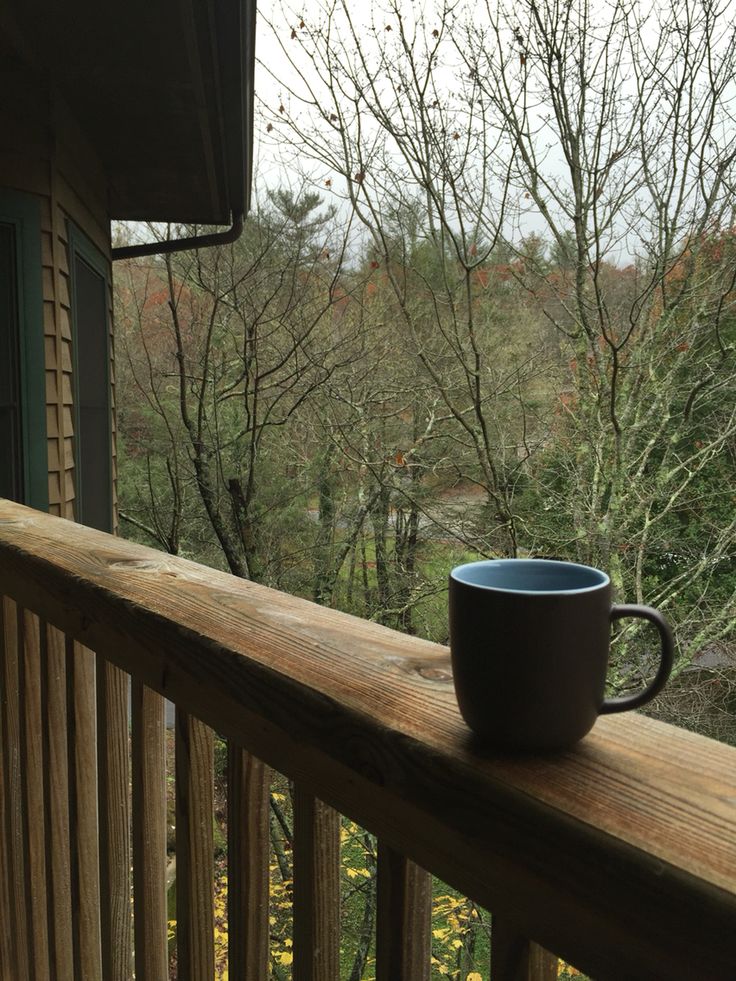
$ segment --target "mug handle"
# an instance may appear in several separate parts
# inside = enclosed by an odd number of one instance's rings
[[[661,654],[659,667],[653,681],[641,691],[631,695],[604,700],[600,713],[604,714],[624,711],[637,708],[648,702],[661,691],[669,677],[674,661],[674,641],[671,629],[666,620],[656,609],[641,605],[630,604],[626,605],[614,605],[610,614],[611,622],[626,617],[648,620],[656,626],[659,632],[661,641]]]

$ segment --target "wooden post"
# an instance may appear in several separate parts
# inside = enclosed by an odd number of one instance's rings
[[[294,952],[293,975],[294,981],[339,981],[340,899],[340,818],[338,813],[297,786],[294,795],[294,905]]]
[[[72,882],[72,931],[74,955],[74,977],[81,979],[102,977],[100,908],[100,872],[98,830],[98,800],[96,740],[95,655],[67,636],[66,641],[67,671],[67,706],[69,755],[71,878]]]
[[[10,871],[6,832],[6,792],[4,774],[5,767],[4,754],[0,749],[0,910],[4,911],[0,919],[0,977],[10,978],[15,974],[13,952],[10,905]],[[2,739],[2,716],[4,711],[2,693],[3,684],[0,679],[0,739]],[[4,656],[2,630],[2,615],[0,611],[0,663]],[[3,598],[0,597],[0,606]]]
[[[30,968],[34,981],[44,981],[49,978],[49,956],[46,881],[46,853],[44,803],[44,764],[42,743],[40,631],[38,618],[30,612],[18,607],[19,666],[19,683],[21,718],[21,784],[23,795],[22,806],[26,886],[25,894],[28,929]]]
[[[270,848],[269,825],[270,797],[270,770],[266,765],[230,741],[228,747],[228,933],[229,975],[234,978],[267,978],[269,968],[269,864]]]
[[[431,960],[431,922],[432,882],[431,875],[399,853],[378,840],[376,974],[378,981],[429,981]]]
[[[0,639],[3,643],[4,653],[0,667],[0,702],[2,709],[1,751],[3,756],[4,824],[1,832],[6,844],[8,911],[7,919],[10,945],[9,953],[14,970],[8,975],[23,981],[29,981],[28,943],[25,898],[24,852],[21,802],[19,685],[17,616],[15,604],[3,596],[0,600]]]
[[[528,939],[504,916],[493,914],[491,924],[491,981],[556,981],[558,959],[553,955]]]
[[[137,681],[132,684],[132,778],[135,962],[136,978],[140,981],[165,981],[168,975],[166,864],[166,777],[165,700],[159,695]]]
[[[5,762],[2,747],[0,747],[0,910],[4,911],[0,919],[0,977],[10,977],[15,973],[13,963],[10,904],[10,873],[6,831],[6,809]],[[2,666],[4,659],[3,615],[2,610],[3,599],[0,595],[0,742],[3,737],[3,717],[5,712],[3,695]]]
[[[128,675],[99,657],[97,665],[97,691],[100,859],[101,891],[101,940],[104,981],[128,981],[130,974],[132,947],[131,937],[129,756],[128,707]]]
[[[49,902],[49,939],[52,977],[60,981],[74,981],[72,932],[69,805],[69,781],[67,747],[66,662],[64,635],[53,627],[41,624],[42,695],[42,714],[45,721],[44,730],[45,777],[44,786],[47,819],[47,887]]]
[[[213,731],[197,719],[177,709],[176,716],[176,843],[177,872],[176,887],[178,981],[209,981],[214,975],[214,917],[213,904],[214,882],[213,855],[213,783],[214,761]]]

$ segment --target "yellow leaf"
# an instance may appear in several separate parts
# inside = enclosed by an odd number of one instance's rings
[[[279,963],[284,966],[292,965],[293,959],[293,954],[289,951],[285,951],[280,954],[279,959]]]
[[[466,981],[482,981],[482,977],[480,973],[476,972],[471,972],[466,976]]]

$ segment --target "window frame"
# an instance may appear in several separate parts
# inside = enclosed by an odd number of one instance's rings
[[[109,265],[103,253],[73,221],[67,220],[67,227],[72,337],[73,386],[74,400],[75,493],[76,497],[75,517],[77,521],[84,524],[84,490],[81,479],[82,473],[81,463],[85,451],[81,439],[81,413],[79,355],[78,301],[77,296],[76,265],[77,256],[90,267],[103,280],[105,297],[104,312],[105,345],[107,353],[104,366],[104,377],[107,413],[107,449],[104,474],[107,526],[103,530],[112,533],[114,528],[113,501],[113,475],[112,458],[113,446],[111,380],[111,367],[112,347],[110,333],[110,293],[111,285]]]
[[[19,345],[18,354],[20,405],[20,421],[22,456],[22,495],[24,503],[38,510],[48,511],[49,504],[48,483],[48,452],[46,418],[45,351],[42,278],[41,214],[39,199],[31,194],[0,188],[0,222],[13,227],[15,232],[15,265]]]

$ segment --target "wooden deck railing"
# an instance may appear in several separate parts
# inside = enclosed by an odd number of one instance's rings
[[[339,934],[337,809],[378,835],[377,978],[395,980],[429,978],[429,870],[492,911],[491,976],[497,980],[550,976],[550,960],[527,937],[598,979],[734,979],[736,975],[736,750],[633,714],[602,719],[579,747],[555,757],[511,759],[476,746],[457,714],[446,649],[4,501],[0,507],[1,734],[0,773],[0,978],[125,979],[156,979],[166,977],[164,694],[176,704],[176,834],[179,979],[213,977],[212,832],[212,727],[229,739],[229,978],[266,978],[268,967],[268,767],[276,767],[295,781],[294,979],[336,979]],[[128,675],[132,680],[132,721],[128,712]]]

